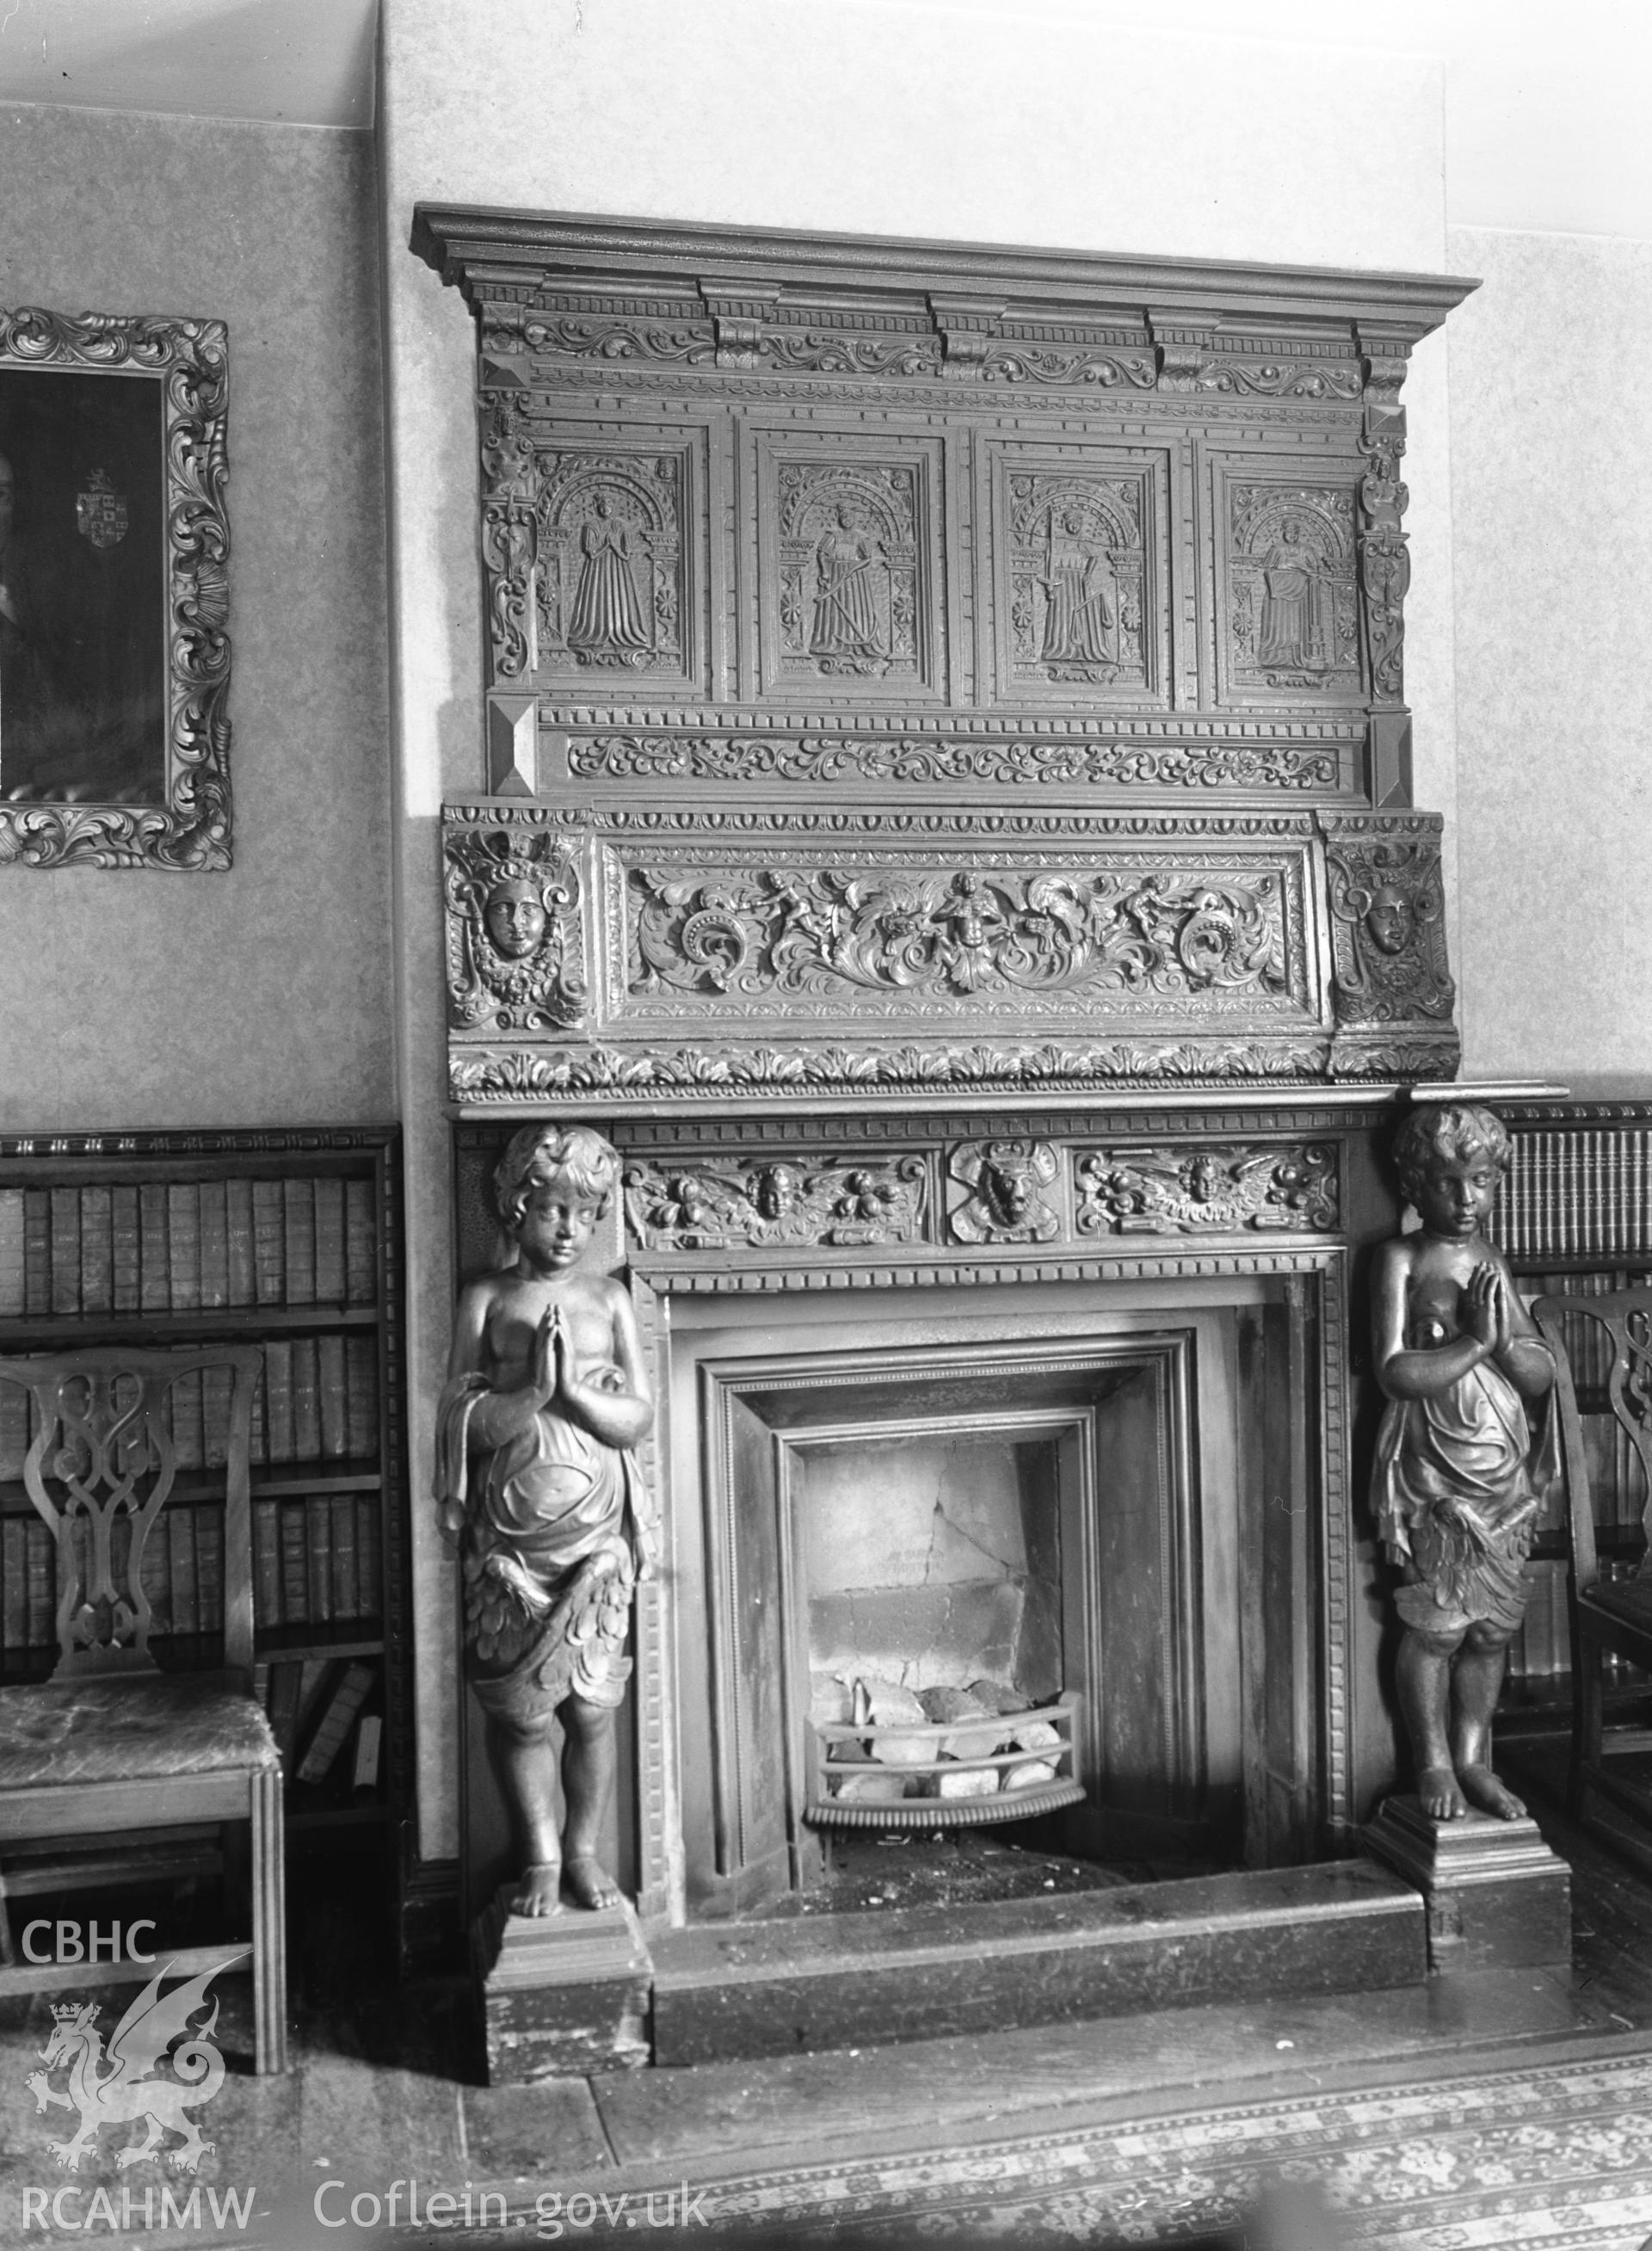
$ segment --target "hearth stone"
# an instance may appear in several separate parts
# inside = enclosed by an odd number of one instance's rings
[[[1365,1859],[1290,1869],[1231,1874],[1043,1899],[722,1924],[667,1933],[654,1940],[654,2059],[660,2065],[687,2065],[1108,2016],[1207,2001],[1400,1986],[1426,1978],[1425,1906],[1415,1888]]]
[[[1433,1819],[1413,1796],[1389,1797],[1364,1835],[1371,1853],[1418,1886],[1425,1897],[1430,1966],[1434,1971],[1571,1964],[1570,1869],[1545,1843],[1536,1823],[1530,1817],[1510,1822],[1478,1812],[1445,1821]]]
[[[552,1917],[526,1917],[509,1913],[510,1884],[505,1884],[473,1927],[472,1943],[474,1978],[483,2003],[488,2085],[501,2085],[646,2065],[650,2060],[647,2021],[652,1964],[634,1910],[628,1901],[600,1911],[570,1909]]]

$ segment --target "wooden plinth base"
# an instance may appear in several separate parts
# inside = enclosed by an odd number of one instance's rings
[[[500,2085],[646,2065],[651,2060],[647,2026],[652,1977],[650,1957],[631,1903],[598,1911],[570,1907],[553,1917],[524,1917],[510,1913],[508,1883],[472,1928],[473,1965],[484,2014],[488,2084]]]
[[[1478,1812],[1441,1822],[1427,1814],[1416,1797],[1389,1797],[1364,1834],[1366,1849],[1419,1887],[1427,1901],[1430,1965],[1434,1970],[1570,1964],[1570,1870],[1545,1843],[1533,1819],[1507,1821]]]

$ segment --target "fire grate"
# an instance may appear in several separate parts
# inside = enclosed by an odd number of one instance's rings
[[[812,1796],[804,1808],[804,1818],[814,1826],[883,1828],[953,1827],[1026,1819],[1082,1801],[1086,1793],[1075,1777],[1074,1695],[1064,1694],[1050,1704],[993,1718],[876,1725],[866,1719],[811,1722],[815,1752]]]

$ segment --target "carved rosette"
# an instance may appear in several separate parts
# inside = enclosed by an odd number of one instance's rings
[[[962,1243],[999,1244],[1048,1243],[1065,1232],[1061,1205],[1061,1157],[1052,1143],[1006,1136],[968,1142],[952,1148],[948,1158],[950,1192],[949,1228],[953,1239]]]
[[[446,952],[450,1022],[457,1030],[529,1033],[570,1028],[580,1021],[586,998],[581,913],[581,883],[577,857],[561,839],[546,834],[523,835],[501,828],[490,831],[465,830],[449,837],[446,846]]]
[[[1412,814],[1324,816],[1334,956],[1333,1001],[1339,1027],[1448,1027],[1455,996],[1447,962],[1440,855],[1440,816]]]
[[[1289,1146],[1205,1145],[1169,1148],[1123,1146],[1096,1151],[1079,1158],[1075,1169],[1077,1229],[1086,1235],[1192,1235],[1273,1230],[1327,1231],[1339,1224],[1336,1153],[1330,1146],[1301,1144]]]
[[[728,1248],[779,1249],[801,1246],[842,1248],[911,1243],[923,1240],[930,1170],[923,1157],[737,1160],[691,1153],[668,1165],[639,1161],[627,1167],[624,1179],[626,1216],[633,1241],[645,1250],[677,1251]]]

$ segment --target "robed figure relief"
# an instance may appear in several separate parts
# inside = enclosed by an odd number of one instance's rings
[[[579,540],[581,559],[567,638],[569,647],[584,660],[630,661],[648,652],[652,646],[647,613],[638,587],[632,558],[631,537],[626,525],[614,515],[612,499],[601,495],[595,502],[596,516],[583,525]]]
[[[839,504],[834,519],[819,540],[815,552],[816,580],[810,649],[814,655],[829,658],[879,658],[887,654],[879,616],[874,572],[883,559],[883,545],[875,534],[857,525],[847,504]]]
[[[1262,572],[1263,594],[1258,660],[1262,665],[1297,670],[1324,670],[1332,661],[1334,627],[1330,581],[1312,546],[1303,540],[1301,524],[1293,519],[1282,525],[1279,538],[1265,557]]]
[[[1064,510],[1058,520],[1053,508],[1047,516],[1043,585],[1047,598],[1041,655],[1046,661],[1105,664],[1112,658],[1111,637],[1116,613],[1103,559],[1095,545],[1085,539],[1082,518],[1077,509]]]

